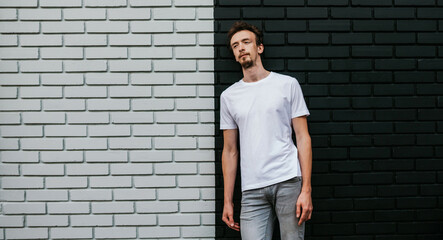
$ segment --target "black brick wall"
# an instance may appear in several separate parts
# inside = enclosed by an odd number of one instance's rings
[[[306,226],[307,239],[387,240],[398,239],[443,239],[443,0],[243,0],[215,0],[215,71],[216,81],[215,96],[219,96],[224,89],[241,78],[241,70],[225,46],[226,32],[234,21],[242,19],[256,25],[265,31],[265,41],[264,65],[267,69],[296,77],[302,86],[311,115],[308,119],[313,146],[313,174],[312,178],[314,210],[313,217]],[[222,135],[218,125],[219,115],[217,110],[216,115],[217,213],[216,219],[218,239],[240,239],[239,234],[225,227],[221,219],[223,197],[221,163]],[[235,202],[238,216],[240,193],[238,184]],[[277,233],[274,239],[280,239]]]

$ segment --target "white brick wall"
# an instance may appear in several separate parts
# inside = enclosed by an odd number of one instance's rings
[[[0,148],[0,239],[213,239],[215,235],[214,145],[213,52],[213,0],[2,0],[0,4]]]

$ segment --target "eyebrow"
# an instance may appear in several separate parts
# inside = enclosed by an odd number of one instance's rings
[[[244,38],[240,40],[241,43],[242,42],[246,40],[250,40],[250,38]],[[231,46],[232,46],[237,43],[239,42],[239,41],[237,41],[231,44]]]

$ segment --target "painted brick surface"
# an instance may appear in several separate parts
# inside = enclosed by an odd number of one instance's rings
[[[100,0],[7,0],[0,3],[0,160],[1,187],[0,192],[0,239],[129,239],[186,238],[215,239],[215,222],[206,220],[215,213],[214,194],[208,194],[214,187],[214,159],[208,151],[208,141],[214,137],[213,70],[213,1],[137,0],[104,1]]]
[[[215,70],[216,121],[215,130],[219,135],[215,138],[216,158],[216,236],[220,239],[241,239],[239,234],[225,227],[221,220],[223,201],[221,162],[222,137],[219,128],[219,108],[218,97],[224,89],[241,78],[241,70],[226,47],[226,33],[234,21],[241,19],[256,25],[264,31],[264,64],[267,69],[296,77],[300,83],[311,114],[308,119],[313,146],[313,160],[312,193],[314,208],[312,218],[306,225],[306,239],[326,240],[339,239],[443,239],[442,224],[442,174],[443,112],[441,100],[442,90],[442,56],[440,46],[443,42],[442,23],[442,1],[418,1],[406,0],[384,1],[344,0],[329,1],[325,0],[250,0],[244,1],[220,0],[215,2],[214,14]],[[194,185],[193,175],[178,178],[178,184]],[[235,196],[236,216],[238,220],[241,193],[237,191]],[[179,47],[178,55],[188,51],[188,46]],[[273,239],[280,239],[279,233],[275,230]],[[186,134],[178,125],[177,134]],[[183,203],[181,207],[193,207]],[[180,107],[193,106],[186,104]]]

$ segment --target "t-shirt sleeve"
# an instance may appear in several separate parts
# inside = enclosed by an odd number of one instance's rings
[[[223,94],[221,94],[220,99],[220,129],[236,129],[238,128],[228,108],[228,105],[225,98]]]
[[[304,99],[302,91],[300,86],[297,80],[295,78],[291,86],[291,114],[291,118],[293,118],[303,116],[309,116],[310,114]]]

